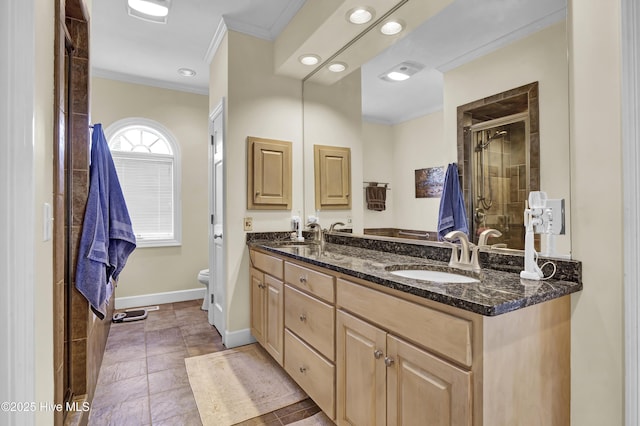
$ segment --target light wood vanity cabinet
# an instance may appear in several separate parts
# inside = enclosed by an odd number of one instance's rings
[[[335,278],[331,275],[287,261],[284,265],[285,285],[284,323],[285,327],[285,354],[284,368],[302,388],[330,418],[335,419],[335,305]]]
[[[497,316],[485,316],[432,301],[303,263],[283,259],[284,296],[283,313],[284,368],[329,417],[341,425],[424,425],[507,426],[570,425],[570,298],[565,296]],[[254,317],[266,317],[258,296],[252,299],[252,331]],[[252,260],[273,266],[264,255],[256,258],[252,249]],[[259,281],[260,272],[252,270],[252,286]],[[264,346],[269,338],[255,336]]]
[[[265,271],[252,267],[250,271],[251,289],[251,333],[256,339],[279,364],[283,366],[283,333],[284,323],[283,319],[284,293],[284,285],[282,281],[282,260],[278,258],[253,251],[254,265],[261,265]]]
[[[337,421],[339,425],[392,425],[409,424],[432,425],[471,425],[471,403],[472,399],[471,372],[457,367],[389,332],[340,309],[337,315]],[[365,297],[356,302],[372,302],[366,298],[367,293],[374,290],[364,288],[358,292],[360,286],[338,279],[338,304],[350,305],[352,297]],[[369,308],[373,311],[380,311],[391,317],[401,314],[402,304],[376,305],[375,297]],[[349,286],[358,286],[349,291]]]

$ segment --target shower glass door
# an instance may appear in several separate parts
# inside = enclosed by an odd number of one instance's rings
[[[502,237],[490,239],[489,244],[506,244],[509,248],[524,249],[524,228],[523,213],[529,190],[529,163],[528,118],[522,114],[484,122],[471,127],[472,133],[472,155],[471,159],[472,187],[470,239],[477,244],[479,234],[484,230],[490,228],[497,229],[502,233]]]

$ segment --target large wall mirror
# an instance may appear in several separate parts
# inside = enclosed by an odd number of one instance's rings
[[[401,2],[388,16],[380,17],[356,40],[342,49],[305,79],[303,92],[304,112],[305,213],[315,213],[313,155],[314,144],[351,148],[352,209],[316,212],[324,227],[336,221],[351,222],[354,233],[397,236],[399,231],[412,238],[433,239],[437,227],[439,204],[437,185],[440,174],[450,162],[464,166],[464,150],[458,143],[459,129],[470,126],[459,119],[458,108],[480,101],[490,104],[493,98],[498,102],[505,92],[535,84],[538,111],[528,111],[527,121],[508,116],[504,122],[473,126],[468,142],[488,146],[482,161],[492,166],[484,168],[486,188],[473,188],[473,178],[462,184],[471,185],[464,195],[501,197],[499,212],[487,207],[482,213],[488,226],[522,227],[523,201],[528,187],[522,187],[517,179],[505,179],[516,167],[503,167],[499,175],[494,166],[505,161],[498,151],[506,150],[511,138],[535,139],[535,160],[531,166],[529,145],[523,154],[529,167],[539,166],[539,170],[519,170],[525,176],[539,176],[539,189],[546,192],[549,198],[565,199],[566,234],[556,238],[557,254],[570,255],[570,192],[568,50],[566,27],[566,0],[533,0],[513,2],[498,0],[445,0],[430,2],[410,0]],[[380,27],[392,18],[404,25],[405,30],[398,35],[383,35]],[[385,193],[384,208],[367,202],[367,191],[379,197]],[[417,181],[435,186],[435,191],[417,192]],[[343,72],[329,72],[328,65],[336,62],[347,66]],[[399,82],[388,75],[395,70],[411,77]],[[539,126],[534,135],[528,135],[532,113]],[[501,241],[518,249],[518,237]],[[372,185],[386,189],[369,190]]]

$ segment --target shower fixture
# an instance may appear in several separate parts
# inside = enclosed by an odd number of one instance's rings
[[[507,134],[507,130],[501,130],[495,131],[492,135],[490,130],[486,130],[486,139],[485,143],[481,138],[476,145],[475,150],[478,155],[477,160],[480,173],[477,189],[477,201],[479,202],[483,209],[488,210],[493,206],[493,193],[491,183],[491,179],[485,179],[485,151],[492,141],[499,138],[503,138]],[[488,189],[488,198],[485,194],[485,182],[487,183]]]

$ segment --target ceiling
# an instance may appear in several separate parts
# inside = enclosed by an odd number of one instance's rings
[[[167,24],[150,23],[130,16],[127,12],[126,0],[93,0],[91,18],[91,53],[92,71],[95,76],[204,94],[208,94],[209,72],[209,61],[217,42],[222,35],[220,25],[223,17],[228,28],[269,40],[274,40],[306,1],[304,0],[172,0]],[[195,77],[184,77],[178,74],[178,69],[184,67],[197,71]]]
[[[93,0],[91,27],[91,51],[92,71],[95,76],[203,94],[208,94],[209,62],[226,27],[264,39],[274,41],[304,4],[306,0],[173,0],[167,24],[150,23],[127,15],[126,0]],[[369,121],[393,124],[441,109],[443,100],[442,86],[444,72],[566,18],[566,0],[455,0],[440,12],[362,67],[363,115]],[[424,69],[405,82],[388,84],[377,77],[399,63],[408,59],[425,65]],[[196,77],[183,77],[176,71],[184,66],[196,71]]]

